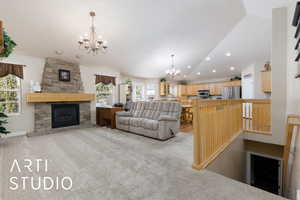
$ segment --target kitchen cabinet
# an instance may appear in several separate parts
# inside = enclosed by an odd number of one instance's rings
[[[199,84],[192,84],[192,95],[195,96],[197,95],[199,90],[200,90]]]
[[[160,82],[160,86],[159,84],[160,88],[160,96],[165,96],[169,95],[170,91],[170,87],[169,83],[165,82]]]
[[[261,71],[261,87],[263,92],[267,93],[271,93],[272,89],[271,90],[272,80],[272,75],[270,70],[268,71]]]
[[[233,81],[216,82],[210,83],[200,83],[196,84],[196,83],[185,85],[179,85],[179,89],[178,96],[197,96],[199,90],[209,90],[211,95],[221,95],[222,91],[222,88],[227,87],[237,86],[241,86],[241,82],[240,80],[237,80]]]
[[[187,89],[187,85],[178,85],[177,92],[179,97],[186,96],[188,95]]]
[[[187,85],[187,95],[189,96],[193,96],[193,85],[191,84],[189,85]]]
[[[210,95],[221,95],[221,88],[223,87],[223,83],[212,83],[210,84],[209,85]]]

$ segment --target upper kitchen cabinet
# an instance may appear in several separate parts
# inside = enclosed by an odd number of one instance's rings
[[[261,83],[262,91],[266,93],[271,93],[272,91],[271,84],[272,86],[272,74],[270,70],[268,71],[261,71]]]
[[[169,83],[165,82],[160,82],[160,86],[159,84],[160,88],[160,96],[165,96],[169,95],[170,91],[170,87]]]
[[[188,95],[187,89],[187,85],[178,85],[177,92],[179,97],[186,96]]]

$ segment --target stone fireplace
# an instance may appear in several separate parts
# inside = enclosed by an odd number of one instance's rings
[[[89,95],[94,97],[94,94],[83,94],[83,85],[81,79],[80,69],[78,64],[66,62],[62,60],[47,57],[44,69],[42,81],[42,93],[32,93],[27,95],[27,101],[30,103],[34,103],[34,112],[35,118],[34,127],[34,131],[27,134],[30,136],[42,135],[54,133],[63,130],[82,127],[91,127],[91,110],[90,105],[91,98],[84,98]],[[70,71],[71,77],[70,82],[59,81],[59,70],[61,69]]]

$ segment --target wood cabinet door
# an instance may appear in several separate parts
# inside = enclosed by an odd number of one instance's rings
[[[261,77],[262,91],[265,92],[270,92],[272,91],[271,86],[272,82],[272,78],[271,71],[264,71],[262,72],[261,73]]]
[[[200,89],[201,87],[201,85],[199,84],[194,84],[193,87],[192,91],[194,91],[191,93],[195,96],[198,95],[198,91],[202,89]]]
[[[213,83],[211,83],[207,86],[209,86],[209,89],[210,95],[215,95],[215,84]]]
[[[166,96],[166,82],[160,82],[160,96]]]
[[[204,90],[204,85],[203,84],[199,84],[198,86],[198,90]]]
[[[178,92],[177,92],[179,97],[183,96],[187,96],[187,85],[178,85]]]
[[[192,85],[187,85],[186,88],[187,95],[190,95],[188,96],[192,95]]]
[[[221,89],[223,84],[221,83],[215,83],[214,85],[214,89],[215,95],[221,95]]]
[[[236,81],[231,81],[231,86],[241,86],[241,81],[239,80],[234,80]]]

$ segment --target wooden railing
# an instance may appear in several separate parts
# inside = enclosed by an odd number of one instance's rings
[[[269,99],[244,99],[243,106],[243,129],[245,132],[256,133],[260,134],[271,135],[271,100]]]
[[[237,136],[241,134],[242,130],[242,120],[241,116],[242,110],[242,100],[202,100],[198,99],[193,101],[194,117],[193,125],[194,137],[194,160],[193,167],[199,170],[205,168],[210,162],[216,158],[218,154],[224,150]]]
[[[270,100],[247,100],[243,99],[235,100],[211,100],[195,99],[193,102],[193,123],[194,145],[194,159],[193,168],[200,170],[206,168],[209,163],[210,163],[229,145],[244,131],[265,134],[270,132]]]
[[[291,140],[295,140],[299,131],[300,125],[300,116],[296,115],[288,115],[287,121],[286,132],[283,159],[283,177],[284,189],[283,187],[284,193],[286,193],[289,185],[288,174],[289,176],[289,169],[288,164],[289,166],[289,161],[291,149],[292,145],[293,146],[292,142],[296,142]],[[295,131],[295,128],[298,128],[298,130]]]

